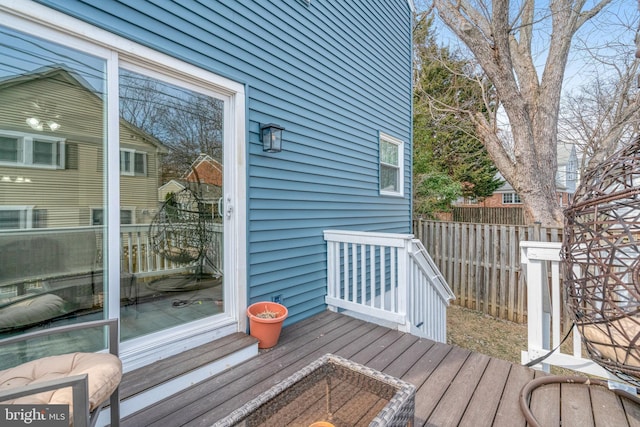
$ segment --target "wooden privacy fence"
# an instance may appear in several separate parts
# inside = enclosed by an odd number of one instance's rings
[[[416,220],[414,224],[414,234],[421,240],[456,296],[455,304],[485,313],[497,318],[523,323],[527,322],[527,292],[525,280],[521,273],[520,252],[520,241],[562,242],[562,229],[530,226],[485,224]]]
[[[506,224],[521,225],[525,224],[524,217],[524,210],[520,207],[471,207],[455,206],[452,211],[452,217],[453,221],[458,222],[480,223],[487,224]]]

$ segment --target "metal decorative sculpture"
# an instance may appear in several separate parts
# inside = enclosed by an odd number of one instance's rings
[[[640,387],[640,137],[630,145],[622,149],[585,176],[575,194],[571,205],[565,212],[564,242],[562,247],[567,303],[587,351],[592,360],[620,378]]]

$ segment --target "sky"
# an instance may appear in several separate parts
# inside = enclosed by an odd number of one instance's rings
[[[615,0],[593,20],[587,22],[576,35],[566,72],[564,89],[569,90],[584,83],[594,71],[607,72],[606,66],[598,64],[598,60],[608,62],[614,59],[618,61],[633,61],[635,57],[636,45],[634,40],[640,24],[640,14],[637,1],[632,0]],[[592,55],[596,55],[596,61]]]

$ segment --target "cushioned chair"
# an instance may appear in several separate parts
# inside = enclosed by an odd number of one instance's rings
[[[118,320],[113,319],[76,324],[48,329],[0,340],[0,347],[38,337],[104,326],[109,326],[109,353],[73,353],[41,358],[24,363],[15,367],[0,371],[0,404],[62,404],[69,405],[71,424],[76,427],[94,426],[100,411],[106,404],[110,403],[111,426],[119,426],[119,396],[118,389],[122,375],[122,365],[118,355]]]

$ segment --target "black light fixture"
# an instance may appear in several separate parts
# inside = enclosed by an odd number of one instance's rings
[[[282,149],[282,132],[285,128],[277,124],[269,123],[270,124],[260,125],[260,138],[263,144],[263,151],[268,152],[280,152]]]

